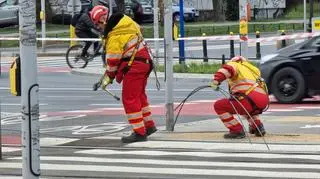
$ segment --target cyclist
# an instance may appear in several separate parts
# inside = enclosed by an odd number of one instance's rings
[[[75,26],[75,32],[78,38],[98,38],[100,33],[101,33],[101,29],[94,24],[91,19],[89,13],[92,8],[93,7],[90,7],[86,9],[83,9],[78,17],[79,18],[76,23]],[[85,47],[84,47],[82,52],[81,57],[85,57],[87,56],[87,52],[89,48],[93,42],[91,41],[86,41],[85,43]],[[94,49],[95,51],[99,44],[99,43],[100,42],[94,42]]]

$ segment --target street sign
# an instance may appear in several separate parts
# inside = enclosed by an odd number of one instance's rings
[[[313,17],[312,20],[312,32],[320,32],[320,17]]]

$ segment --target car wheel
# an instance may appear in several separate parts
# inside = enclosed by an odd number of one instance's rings
[[[291,67],[287,67],[281,69],[275,73],[271,81],[271,90],[276,99],[281,103],[295,103],[299,102],[304,98],[306,89],[305,82],[305,81],[301,73],[297,70]]]

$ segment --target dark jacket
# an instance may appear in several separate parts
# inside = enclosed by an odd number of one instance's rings
[[[92,30],[94,30],[99,31],[97,27],[96,27],[92,21],[88,12],[84,13],[82,13],[77,23],[75,28],[76,34],[79,33],[85,33],[92,34]]]

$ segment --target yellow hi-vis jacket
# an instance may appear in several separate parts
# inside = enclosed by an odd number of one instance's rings
[[[258,79],[260,78],[261,74],[259,69],[248,62],[249,61],[243,60],[245,61],[231,61],[226,64],[215,73],[214,76],[213,80],[215,80],[219,82],[220,83],[225,80],[227,79],[228,81],[230,91],[232,94],[239,93],[247,95],[251,92],[254,91],[262,94],[266,94],[265,86],[261,83],[260,83]]]
[[[119,70],[122,59],[127,59],[131,57],[133,53],[135,48],[137,48],[137,53],[136,51],[135,57],[144,58],[149,59],[150,57],[148,51],[145,46],[145,42],[143,41],[142,36],[140,29],[140,26],[129,17],[125,15],[121,14],[115,14],[110,17],[106,26],[105,34],[106,56],[107,64],[106,73],[109,77],[113,79],[117,73],[121,73]]]

